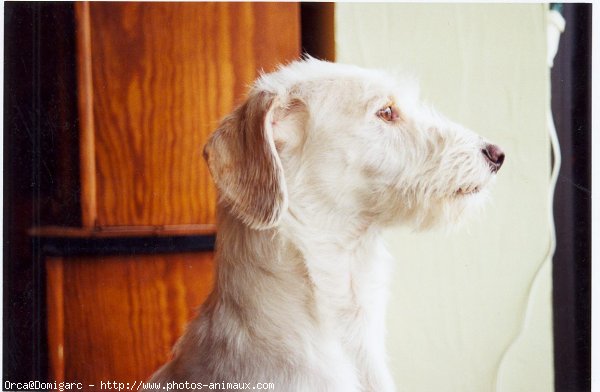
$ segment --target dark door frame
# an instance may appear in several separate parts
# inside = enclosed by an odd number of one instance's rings
[[[570,4],[560,6],[566,25],[551,74],[552,88],[552,109],[561,149],[561,166],[554,198],[554,214],[557,238],[557,245],[553,263],[553,308],[555,383],[555,392],[591,391],[591,69],[591,50],[592,4]]]

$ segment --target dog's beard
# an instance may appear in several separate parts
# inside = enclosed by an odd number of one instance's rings
[[[451,231],[461,227],[479,215],[483,207],[489,199],[489,192],[487,187],[478,186],[475,191],[475,187],[465,188],[446,197],[430,202],[429,205],[423,205],[420,210],[416,212],[412,226],[418,230],[440,229],[442,230]]]
[[[491,180],[482,185],[465,185],[461,187],[449,187],[446,194],[441,195],[426,191],[418,192],[410,191],[398,192],[393,200],[381,200],[377,203],[380,209],[377,214],[383,226],[407,226],[417,231],[422,231],[434,229],[438,229],[451,231],[462,226],[478,216],[482,208],[489,199],[489,187]]]

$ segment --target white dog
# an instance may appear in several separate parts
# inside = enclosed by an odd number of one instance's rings
[[[398,81],[386,73],[307,58],[262,76],[252,87],[246,102],[224,119],[205,147],[205,157],[219,192],[216,283],[213,292],[174,349],[174,357],[153,376],[151,382],[209,385],[216,382],[225,390],[237,390],[233,382],[251,388],[261,383],[273,383],[276,391],[382,392],[395,390],[386,364],[384,323],[390,260],[379,235],[382,227],[398,223],[420,228],[457,221],[469,207],[477,203],[505,159],[501,149],[419,103],[414,84]]]

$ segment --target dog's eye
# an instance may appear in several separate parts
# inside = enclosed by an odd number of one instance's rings
[[[395,120],[399,117],[397,109],[392,105],[389,105],[384,108],[380,109],[377,113],[377,116],[388,122],[394,121]]]

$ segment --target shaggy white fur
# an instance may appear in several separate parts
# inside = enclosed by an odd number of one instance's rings
[[[205,156],[219,192],[216,280],[214,290],[175,348],[172,360],[155,373],[150,382],[211,383],[274,383],[276,391],[382,392],[395,390],[386,363],[384,336],[384,316],[391,259],[380,238],[380,229],[391,224],[407,224],[419,229],[458,221],[470,206],[477,205],[504,160],[502,150],[419,103],[415,82],[398,80],[383,72],[309,59],[290,64],[273,73],[261,76],[251,89],[247,101],[224,120],[205,147]]]

